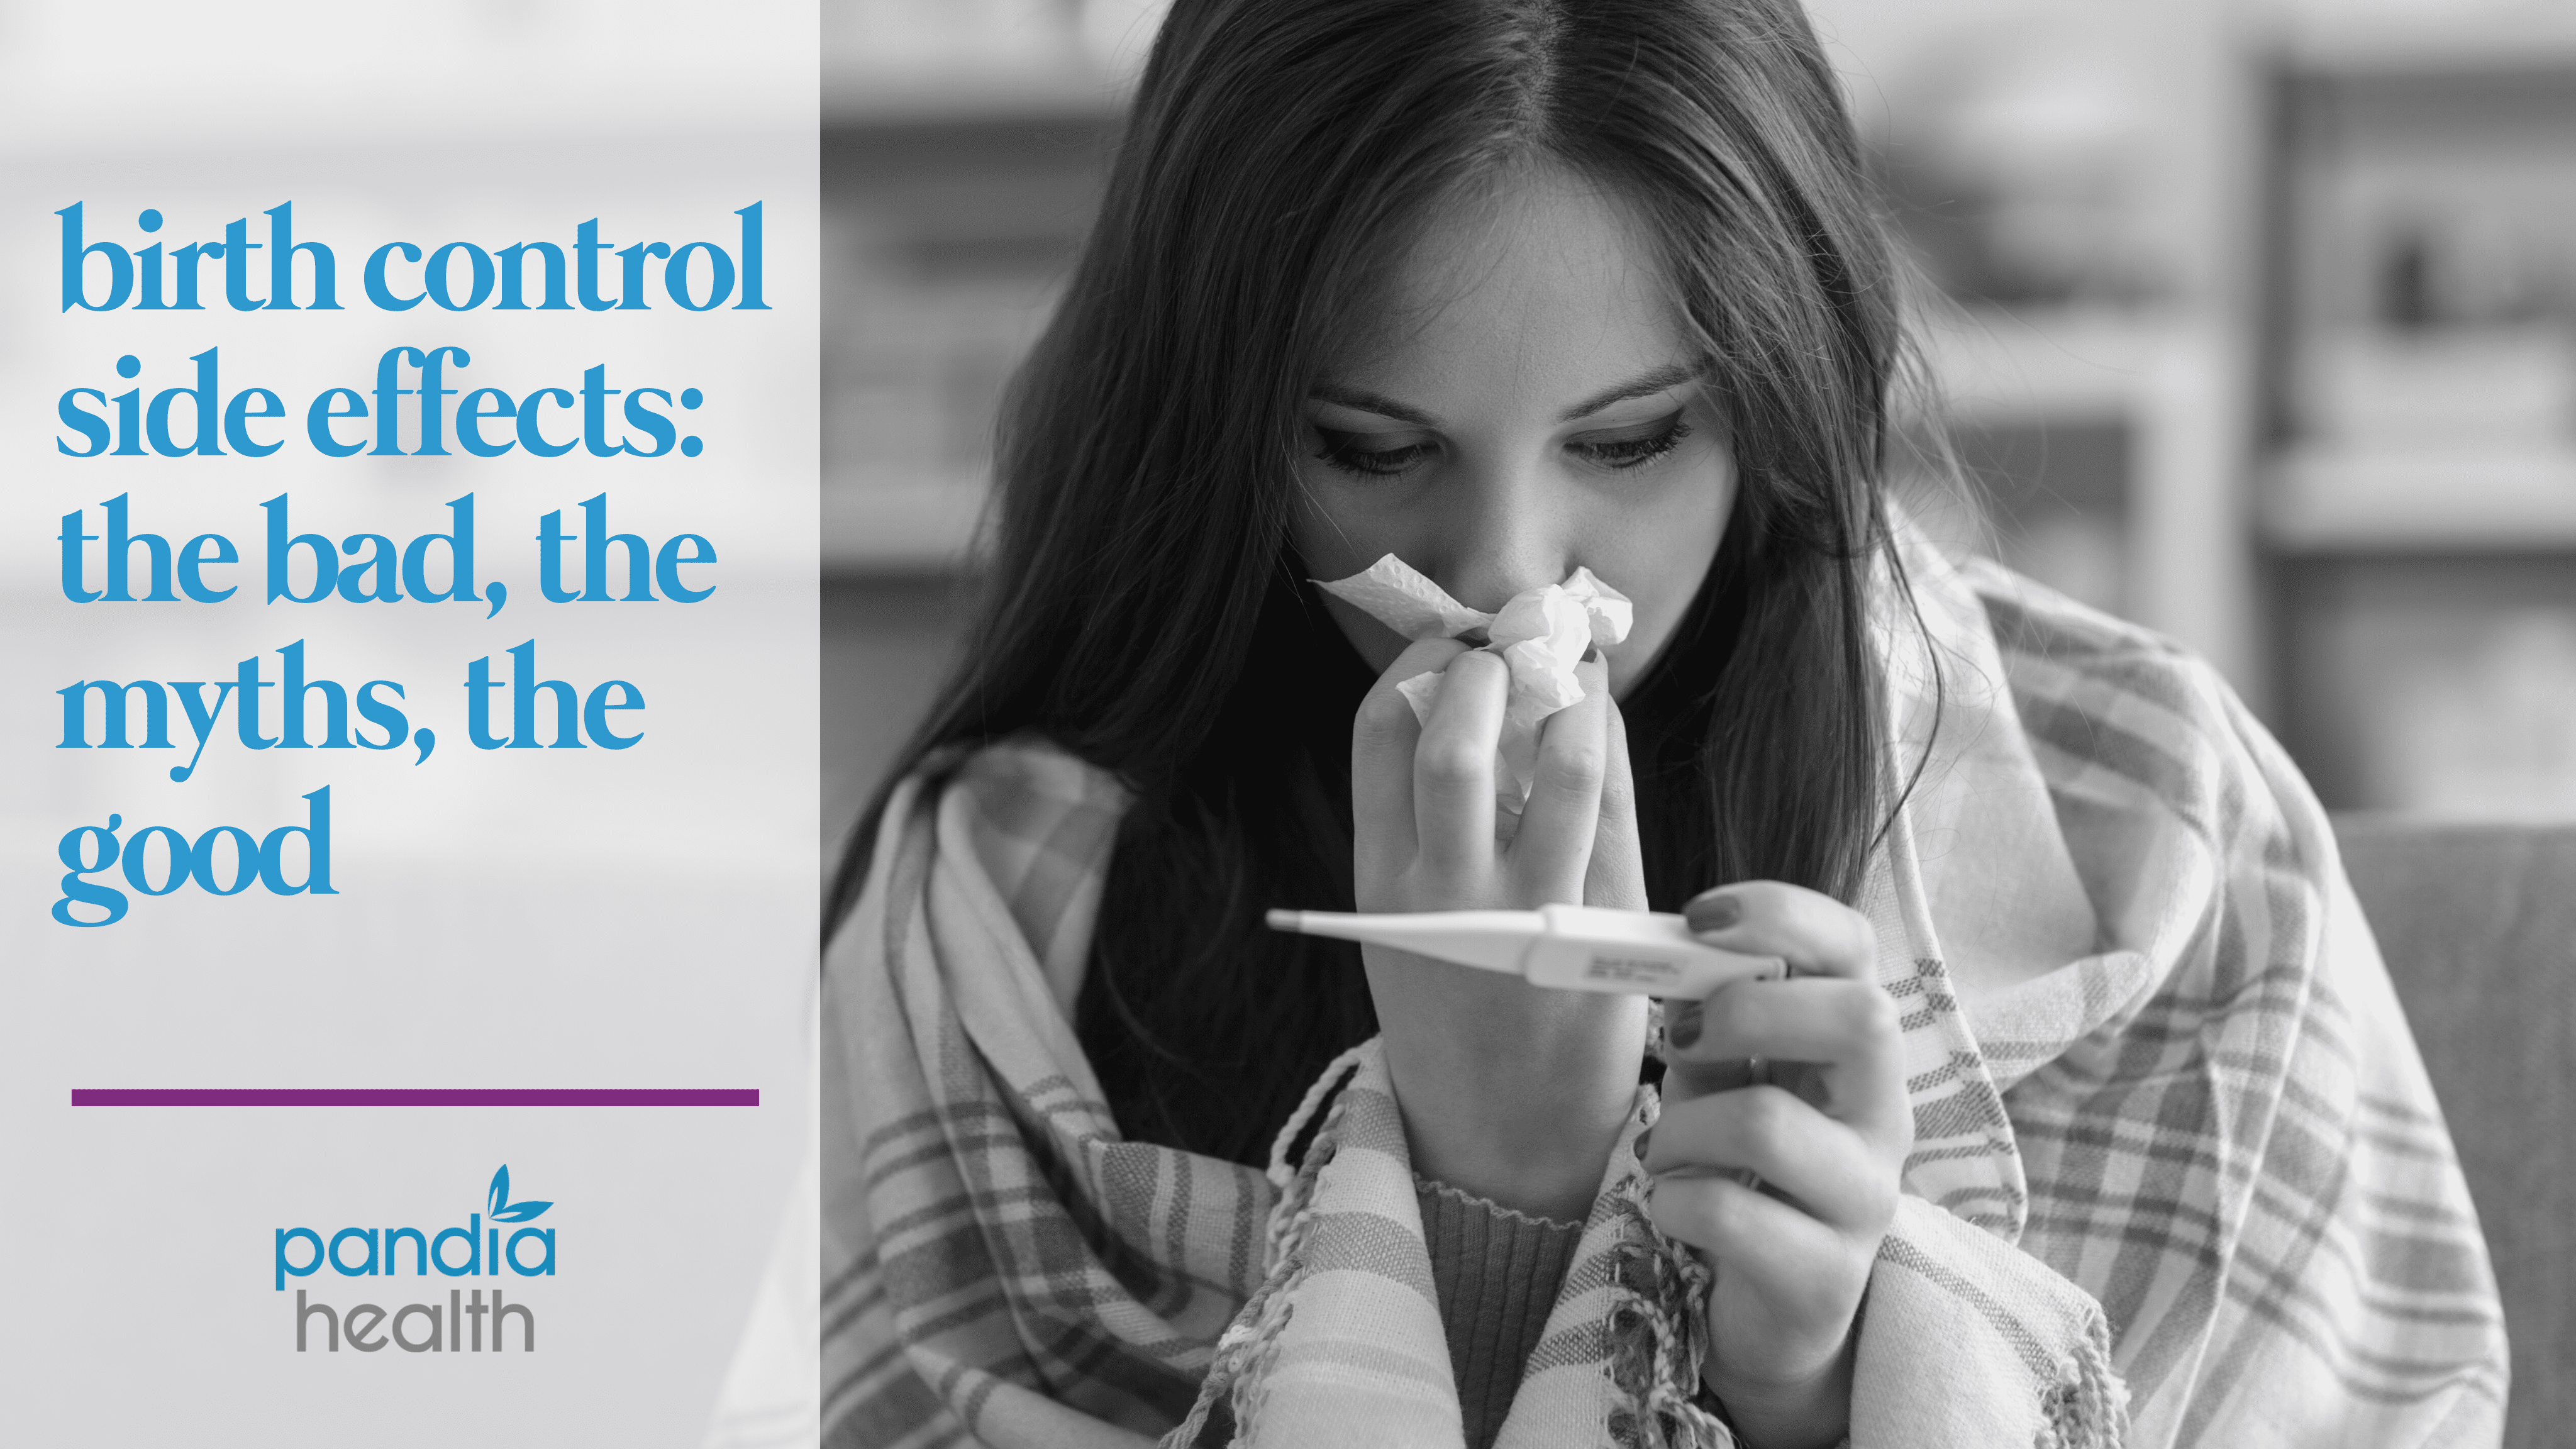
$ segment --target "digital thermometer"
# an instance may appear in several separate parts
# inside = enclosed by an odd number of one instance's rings
[[[1266,923],[1274,929],[1379,944],[1457,964],[1521,976],[1531,984],[1556,989],[1697,999],[1732,981],[1778,979],[1785,973],[1782,958],[1737,954],[1698,942],[1681,915],[1552,904],[1539,909],[1372,914],[1287,910],[1269,910]]]

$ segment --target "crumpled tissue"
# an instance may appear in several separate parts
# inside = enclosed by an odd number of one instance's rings
[[[1324,591],[1357,607],[1408,639],[1467,638],[1502,657],[1510,673],[1506,712],[1497,748],[1497,831],[1507,836],[1513,831],[1533,785],[1540,723],[1585,696],[1574,669],[1590,648],[1623,642],[1633,623],[1633,602],[1580,566],[1562,582],[1522,592],[1492,615],[1463,605],[1390,552],[1361,573],[1336,581],[1316,581]],[[1397,686],[1420,720],[1427,720],[1442,676],[1435,670],[1404,680]]]

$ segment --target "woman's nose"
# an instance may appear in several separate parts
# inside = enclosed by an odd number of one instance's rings
[[[1573,569],[1567,523],[1551,505],[1536,466],[1524,465],[1462,469],[1452,476],[1451,516],[1444,520],[1446,567],[1435,577],[1451,595],[1471,608],[1496,612],[1516,594],[1560,581]]]

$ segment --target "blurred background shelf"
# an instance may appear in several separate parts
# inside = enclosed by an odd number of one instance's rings
[[[2576,10],[2552,0],[2524,0],[2520,3],[2354,3],[2348,0],[2282,6],[2276,30],[2279,51],[2299,72],[2311,76],[2380,77],[2424,81],[2460,78],[2490,89],[2520,73],[2549,78],[2576,64]],[[2449,101],[2435,98],[2436,111],[2450,111]]]
[[[822,549],[827,577],[942,575],[969,568],[975,531],[987,494],[985,481],[979,476],[963,475],[950,478],[879,483],[827,479],[822,506]]]
[[[1136,6],[1031,0],[889,0],[827,7],[822,154],[825,258],[823,556],[827,578],[940,575],[966,568],[990,469],[990,433],[1004,382],[1042,326],[1093,216],[1138,57],[1120,47],[1150,36]]]
[[[2576,818],[2576,10],[2555,6],[2494,6],[2457,16],[2307,18],[2287,30],[2266,64],[2261,316],[2254,458],[2277,731],[2329,804],[2459,818],[2550,820]]]
[[[822,116],[826,130],[900,130],[964,124],[1112,120],[1123,111],[1130,89],[1125,78],[1090,64],[978,67],[961,73],[937,68],[900,70],[860,64],[826,72],[822,92]]]
[[[963,598],[974,577],[973,539],[988,487],[993,419],[1007,377],[1043,325],[1095,212],[1108,157],[1157,7],[1120,0],[827,0],[823,8],[823,613],[823,816],[827,850],[835,849],[929,699],[963,629]]]
[[[1161,0],[824,0],[822,20],[822,106],[825,128],[1038,118],[1113,119],[1122,111],[1161,11]]]
[[[2009,566],[2084,603],[2145,622],[2191,643],[2241,681],[2252,677],[2251,562],[2237,517],[2236,342],[2225,330],[2175,307],[2143,309],[2079,304],[2006,310],[1987,306],[1935,318],[1921,330],[1948,437],[1983,516],[1980,544]]]
[[[2280,555],[2564,554],[2576,560],[2576,449],[2546,450],[2534,448],[2490,451],[2343,452],[2318,449],[2289,452],[2274,465],[2265,491],[2264,538]]]

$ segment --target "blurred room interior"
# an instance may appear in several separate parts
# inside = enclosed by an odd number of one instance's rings
[[[1923,337],[1953,447],[1977,486],[1994,552],[2043,583],[2176,637],[2214,661],[2297,760],[2339,825],[2450,1114],[2495,1246],[2518,1348],[2514,1443],[2570,1416],[2534,1407],[2576,1355],[2576,1145],[2549,1112],[2576,1110],[2576,905],[2576,794],[2576,4],[2525,0],[1809,0],[1913,253],[1938,291]],[[934,684],[960,623],[997,394],[1084,236],[1157,0],[826,0],[824,7],[824,824],[833,850]],[[2418,942],[2431,916],[2386,917],[2434,869],[2472,872],[2507,919],[2479,918],[2545,962],[2468,1002],[2429,976],[2470,946]]]

